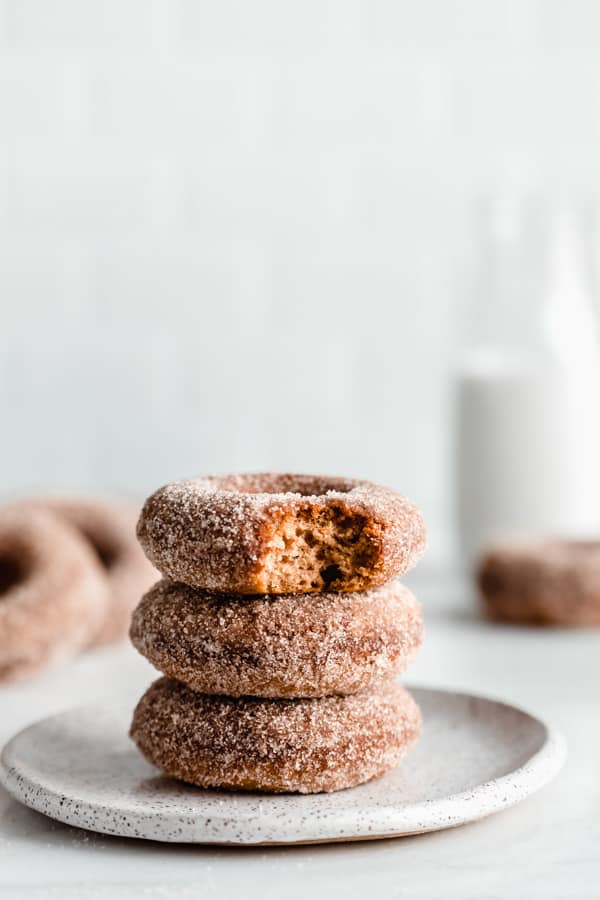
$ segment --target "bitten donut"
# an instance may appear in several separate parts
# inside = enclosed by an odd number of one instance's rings
[[[202,693],[234,696],[283,697],[317,697],[333,694],[350,694],[368,689],[408,668],[422,643],[423,625],[420,607],[408,589],[397,582],[363,592],[283,595],[253,597],[202,592],[181,584],[161,581],[148,592],[134,613],[130,635],[134,645],[158,670]]]
[[[418,708],[408,693],[394,682],[386,683],[374,692],[314,699],[277,700],[212,696],[194,692],[188,687],[168,678],[161,678],[148,689],[136,707],[131,728],[131,736],[145,757],[169,776],[203,787],[278,792],[316,793],[333,791],[353,786],[381,775],[397,765],[419,734],[420,716]]]
[[[76,528],[89,543],[104,570],[109,589],[104,618],[92,645],[102,645],[126,638],[130,627],[131,615],[141,596],[156,579],[157,573],[145,556],[136,539],[137,510],[124,502],[68,497],[49,497],[37,502],[49,508]]]
[[[600,541],[553,539],[540,539],[494,545],[484,554],[478,567],[477,580],[482,601],[487,614],[493,619],[521,624],[575,626],[600,626]]]
[[[138,525],[138,537],[148,557],[165,577],[200,589],[243,594],[273,594],[363,590],[384,584],[413,566],[425,550],[426,536],[422,515],[414,505],[393,490],[374,483],[337,477],[265,473],[206,477],[172,483],[160,488],[145,502]]]
[[[0,681],[18,679],[61,659],[89,644],[102,622],[107,602],[107,589],[103,573],[92,551],[73,529],[46,510],[6,508],[0,512]]]

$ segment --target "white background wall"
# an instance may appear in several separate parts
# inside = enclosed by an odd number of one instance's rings
[[[52,487],[120,490],[139,496],[166,480],[212,470],[274,468],[339,472],[389,481],[423,505],[432,531],[432,553],[444,554],[451,534],[450,367],[460,341],[459,315],[478,196],[502,183],[508,168],[549,189],[595,195],[600,182],[600,4],[592,0],[31,0],[0,0],[0,383],[2,494]]]

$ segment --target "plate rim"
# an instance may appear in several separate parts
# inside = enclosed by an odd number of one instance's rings
[[[219,839],[208,833],[202,837],[163,837],[137,833],[118,833],[99,822],[93,828],[83,820],[75,821],[69,816],[70,804],[60,805],[58,801],[66,799],[64,793],[32,780],[10,761],[10,756],[24,735],[42,725],[80,711],[88,713],[94,709],[115,713],[126,708],[121,703],[110,707],[105,703],[80,704],[38,719],[18,731],[5,743],[0,754],[0,783],[14,800],[39,813],[67,825],[110,836],[180,844],[248,847],[281,846],[383,839],[415,835],[455,827],[487,817],[517,804],[545,786],[559,773],[567,758],[567,745],[563,734],[524,708],[493,696],[444,687],[408,684],[407,690],[418,693],[445,694],[500,706],[521,713],[543,728],[544,738],[542,745],[520,766],[502,775],[461,791],[438,798],[417,802],[403,807],[381,806],[371,800],[361,807],[361,821],[356,822],[356,814],[352,809],[336,810],[336,820],[328,836],[290,836],[291,827],[283,828],[280,840],[263,841],[246,837],[241,840]],[[88,814],[104,816],[111,812],[125,812],[136,818],[142,827],[159,818],[168,821],[173,818],[181,820],[183,814],[172,812],[157,813],[137,808],[134,800],[124,794],[119,807],[107,802],[84,800],[83,805]],[[271,795],[255,792],[250,795],[262,800],[276,799],[293,801],[319,795],[280,794]],[[368,821],[374,814],[390,823],[392,829],[375,833]],[[409,809],[412,819],[419,817],[423,826],[409,831],[400,821]],[[440,823],[439,809],[441,804],[456,811]],[[249,817],[242,821],[246,828],[251,827],[253,819]],[[499,800],[498,794],[504,786],[508,788],[505,796]],[[52,814],[47,809],[47,799],[54,801]],[[71,796],[70,802],[80,804],[81,800]],[[304,825],[304,832],[310,831],[310,822]],[[202,816],[198,813],[198,826],[202,826]]]

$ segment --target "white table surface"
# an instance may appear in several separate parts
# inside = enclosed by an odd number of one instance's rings
[[[426,612],[426,643],[408,681],[489,694],[516,703],[547,719],[567,736],[569,755],[565,769],[554,783],[516,807],[482,821],[445,832],[366,843],[248,849],[163,845],[97,835],[64,826],[18,805],[0,788],[0,898],[55,898],[70,900],[133,898],[197,898],[215,897],[272,898],[368,897],[496,900],[500,898],[555,898],[600,898],[600,631],[544,631],[491,626],[470,613],[465,593],[445,591],[439,582],[423,580],[417,587]],[[0,742],[39,717],[91,700],[134,702],[155,673],[128,645],[86,655],[37,681],[0,690]]]

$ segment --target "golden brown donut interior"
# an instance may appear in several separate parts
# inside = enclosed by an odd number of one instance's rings
[[[263,569],[267,592],[281,593],[291,583],[296,584],[298,592],[335,590],[343,586],[347,590],[362,588],[364,576],[369,574],[373,566],[377,551],[366,517],[336,506],[318,507],[309,505],[287,511],[273,528],[270,537],[271,547],[264,560]]]
[[[326,501],[328,492],[349,493],[356,483],[342,477],[334,477],[272,473],[253,473],[240,476],[223,477],[218,483],[221,490],[252,494],[289,494],[310,498],[310,502],[286,509],[278,520],[270,523],[266,536],[271,547],[263,562],[264,592],[280,593],[289,589],[289,585],[294,584],[297,592],[359,589],[364,586],[362,576],[370,574],[377,554],[377,547],[369,530],[367,517],[353,512],[344,504],[329,504],[321,506],[318,500]]]

